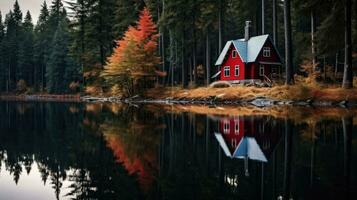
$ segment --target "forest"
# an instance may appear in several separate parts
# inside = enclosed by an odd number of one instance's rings
[[[348,88],[353,86],[353,66],[356,62],[357,42],[357,0],[255,0],[251,1],[245,0],[70,0],[66,1],[52,0],[48,5],[44,2],[41,7],[41,13],[35,25],[30,12],[21,10],[21,6],[16,0],[11,11],[5,15],[5,19],[0,19],[0,93],[50,93],[57,94],[85,92],[90,93],[102,93],[109,90],[116,90],[115,84],[132,83],[133,77],[140,77],[139,86],[146,86],[153,76],[157,76],[154,84],[188,87],[202,86],[210,84],[210,78],[216,71],[214,64],[226,41],[244,37],[244,25],[247,20],[252,21],[253,35],[269,34],[285,61],[285,83],[294,84],[294,75],[307,76],[311,73],[318,72],[318,81],[327,84],[336,84]],[[149,31],[149,36],[140,38],[145,42],[143,52],[138,48],[127,52],[122,49],[126,56],[137,55],[126,60],[126,65],[144,65],[135,67],[137,73],[124,76],[110,74],[110,66],[115,58],[115,52],[124,47],[119,44],[139,32]],[[302,67],[305,63],[310,63],[314,71]],[[137,67],[151,70],[149,74],[142,72]],[[133,45],[127,42],[126,46]]]

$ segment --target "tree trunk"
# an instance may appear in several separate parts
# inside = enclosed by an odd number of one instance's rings
[[[168,82],[170,83],[171,81],[171,87],[173,86],[173,82],[174,70],[173,71],[174,65],[174,45],[173,32],[170,28],[169,33],[169,46],[170,52],[169,50],[170,55],[169,60],[169,65],[170,69],[169,70],[170,72],[168,78]]]
[[[276,1],[278,0],[273,0],[273,41],[275,46],[277,46],[277,42],[278,44],[277,39],[277,3]]]
[[[325,55],[323,59],[323,64],[324,76],[324,80],[326,83],[327,73],[326,59],[326,57]]]
[[[219,55],[222,50],[222,9],[223,11],[222,4],[222,0],[219,0],[219,6],[218,21],[218,38],[219,36],[218,41],[218,53]]]
[[[338,62],[339,52],[337,51],[335,59],[335,67],[334,76],[335,82],[336,82],[338,70]]]
[[[312,9],[311,11],[311,45],[312,55],[312,59],[313,71],[317,71],[316,64],[316,57],[315,40],[315,31],[316,27],[315,18],[315,13]]]
[[[285,55],[286,75],[286,80],[285,84],[290,85],[294,84],[294,76],[292,58],[292,41],[291,36],[292,38],[291,31],[291,19],[290,4],[290,0],[285,0],[284,3],[284,19],[285,39]]]
[[[265,4],[264,0],[261,0],[261,5],[262,3],[261,8],[261,25],[262,27],[261,26],[262,31],[262,35],[266,34],[265,33]]]
[[[192,62],[192,57],[190,57],[189,60],[189,84],[191,85],[193,80],[193,76],[192,71],[193,71]]]
[[[351,28],[352,24],[351,23],[351,0],[345,0],[345,60],[344,73],[342,87],[345,88],[352,88],[353,86],[353,80],[352,61],[352,47]]]
[[[161,39],[161,43],[162,53],[161,52],[162,58],[162,71],[164,72],[166,71],[165,62],[166,58],[165,57],[165,40],[164,29],[162,29]],[[162,16],[165,16],[165,0],[163,0],[162,3]],[[166,85],[166,78],[163,78],[163,83],[161,84]]]
[[[210,83],[210,59],[211,61],[210,56],[210,45],[209,36],[209,32],[207,32],[206,35],[206,85],[207,87]]]
[[[183,88],[186,88],[187,86],[187,70],[186,66],[187,66],[185,62],[185,50],[184,45],[185,47],[185,43],[184,34],[182,37],[181,57],[181,61],[182,73],[182,84]]]

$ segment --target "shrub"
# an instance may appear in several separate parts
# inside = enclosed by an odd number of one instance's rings
[[[219,81],[212,83],[210,86],[210,88],[225,88],[232,87],[232,84],[226,81]]]
[[[21,79],[21,81],[20,79],[17,83],[17,87],[16,88],[17,92],[23,93],[26,92],[27,88],[27,85],[25,81]]]
[[[80,84],[79,82],[71,82],[69,86],[70,91],[76,93],[74,92],[79,92]]]

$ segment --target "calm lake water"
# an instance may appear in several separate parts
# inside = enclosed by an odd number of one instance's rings
[[[283,196],[295,199],[357,199],[357,120],[351,116],[339,117],[339,114],[327,117],[322,114],[308,115],[307,111],[297,117],[283,118],[276,114],[268,115],[249,114],[245,113],[227,116],[214,114],[206,115],[167,109],[152,105],[139,106],[135,105],[104,104],[54,103],[28,103],[0,102],[0,200],[14,200],[89,199],[101,199],[105,200],[118,199],[278,199]]]

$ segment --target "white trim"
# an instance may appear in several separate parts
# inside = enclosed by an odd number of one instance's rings
[[[263,47],[263,57],[271,57],[271,48],[269,47]]]
[[[224,77],[230,77],[230,66],[225,66],[223,69],[224,75],[223,73]],[[226,69],[228,69],[227,72],[228,70],[228,75],[226,75]]]
[[[234,71],[234,75],[237,77],[241,76],[240,75],[240,65],[235,65]],[[236,72],[238,71],[238,73]],[[238,70],[237,69],[238,67]]]
[[[260,61],[259,64],[272,65],[282,65],[282,63],[276,62],[268,62]]]
[[[229,134],[230,132],[230,121],[228,120],[224,120],[223,125],[223,130],[224,134]]]
[[[216,74],[211,77],[213,79],[220,75],[221,73],[221,71],[218,71]]]

